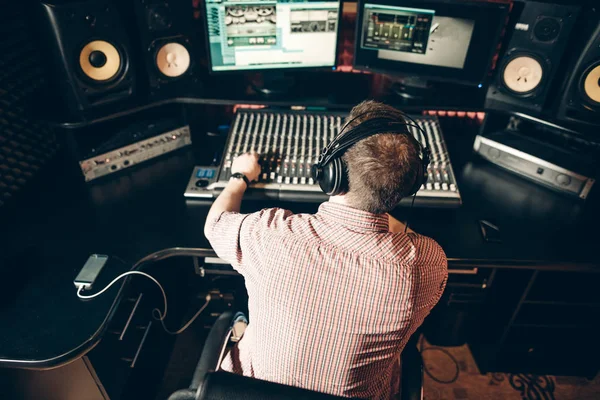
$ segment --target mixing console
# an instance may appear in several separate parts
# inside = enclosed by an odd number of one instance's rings
[[[253,184],[247,193],[247,197],[307,202],[321,202],[328,198],[310,176],[311,166],[316,162],[321,151],[337,134],[343,126],[346,114],[329,112],[277,111],[267,110],[242,110],[237,112],[228,137],[220,167],[216,170],[212,170],[208,167],[196,167],[190,180],[185,196],[191,198],[214,199],[225,186],[230,177],[232,160],[238,155],[253,150],[259,153],[262,170],[258,183]],[[431,152],[428,181],[420,188],[415,200],[415,206],[444,207],[459,207],[461,200],[447,150],[437,118],[428,116],[412,116],[426,133],[425,139],[418,129],[409,126],[410,131],[421,142],[425,141]],[[401,205],[410,204],[413,197],[403,199]]]

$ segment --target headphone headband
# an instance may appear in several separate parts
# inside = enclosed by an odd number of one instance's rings
[[[347,123],[333,140],[332,142],[327,145],[319,157],[318,164],[322,166],[335,157],[339,157],[349,148],[363,139],[380,133],[399,134],[404,134],[411,135],[407,128],[409,126],[417,128],[423,135],[422,128],[415,124],[397,121],[397,119],[389,117],[377,117],[368,120],[352,128],[347,133],[343,133],[348,123]],[[420,141],[415,138],[420,150],[422,159],[427,148],[422,145]],[[354,117],[349,123],[358,118]]]
[[[346,150],[362,140],[379,133],[398,133],[402,130],[402,133],[409,133],[406,128],[406,124],[387,118],[373,118],[356,126],[345,133],[343,131],[334,138],[332,142],[327,145],[319,158],[319,164],[325,164],[330,161],[333,157],[340,157]]]
[[[325,193],[329,195],[336,195],[347,191],[348,179],[345,164],[341,157],[353,145],[366,138],[378,134],[402,134],[413,137],[419,150],[420,166],[417,177],[411,190],[411,194],[416,193],[420,187],[427,179],[427,169],[430,159],[429,149],[424,144],[426,135],[423,129],[409,116],[399,111],[404,121],[399,120],[398,116],[386,112],[376,113],[377,116],[368,119],[347,130],[348,126],[357,119],[374,112],[367,112],[356,116],[346,122],[338,134],[322,151],[317,162],[311,169],[311,175]],[[409,129],[410,126],[420,132],[422,140],[417,139]]]

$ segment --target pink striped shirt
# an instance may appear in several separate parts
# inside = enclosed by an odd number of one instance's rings
[[[249,214],[225,212],[211,222],[208,238],[218,256],[227,261],[244,276],[249,298],[249,324],[242,339],[224,360],[221,366],[224,370],[262,379],[342,396],[375,399],[389,399],[392,394],[391,383],[395,365],[406,342],[440,298],[447,280],[447,259],[442,249],[434,240],[418,234],[390,233],[387,214],[377,215],[332,202],[324,202],[316,214],[294,214],[287,210],[272,208]]]

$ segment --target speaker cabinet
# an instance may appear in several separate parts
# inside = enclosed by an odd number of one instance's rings
[[[58,2],[41,2],[42,29],[48,41],[47,46],[50,61],[54,66],[54,75],[51,80],[57,84],[57,94],[63,96],[68,108],[74,111],[88,110],[124,100],[132,96],[135,90],[135,79],[131,57],[131,46],[119,12],[109,0],[90,0],[82,2],[72,3]]]
[[[535,115],[540,113],[544,108],[549,88],[555,76],[569,37],[580,10],[579,6],[570,6],[532,2],[514,2],[512,22],[508,28],[512,30],[506,50],[499,63],[493,81],[488,89],[485,105],[487,109],[517,111]]]
[[[189,93],[198,88],[199,83],[197,42],[195,35],[192,2],[176,0],[135,0],[135,7],[142,46],[144,60],[148,76],[151,95],[156,95],[162,97],[171,97]]]
[[[590,125],[600,125],[600,19],[597,11],[592,25],[580,36],[583,48],[567,71],[571,74],[567,77],[565,86],[562,90],[557,112],[557,118],[562,121]]]

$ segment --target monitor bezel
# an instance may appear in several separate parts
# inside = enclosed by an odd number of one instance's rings
[[[495,54],[498,52],[502,33],[506,25],[511,4],[505,3],[487,2],[468,0],[457,2],[453,0],[404,0],[400,2],[392,0],[358,0],[356,17],[353,68],[362,71],[402,77],[414,76],[434,81],[454,83],[476,86],[485,84],[487,80]],[[496,29],[489,29],[486,33],[489,37],[489,41],[494,43],[485,55],[485,62],[482,55],[475,52],[471,55],[473,48],[473,39],[469,45],[465,62],[465,66],[474,58],[480,60],[480,65],[472,69],[477,70],[481,69],[481,73],[469,70],[464,67],[461,69],[423,64],[379,59],[376,65],[367,65],[361,57],[362,52],[370,52],[374,50],[362,50],[361,43],[364,16],[364,7],[366,3],[400,7],[411,7],[425,9],[434,9],[436,5],[446,7],[471,7],[494,10],[498,13]],[[471,38],[478,38],[477,34],[481,32],[481,16],[476,22]],[[479,47],[483,47],[484,39]]]
[[[204,41],[208,64],[208,71],[210,75],[222,75],[246,73],[282,72],[291,71],[289,72],[333,71],[337,71],[339,54],[338,53],[340,37],[340,26],[342,22],[342,18],[343,0],[338,0],[338,23],[336,29],[336,37],[334,54],[335,54],[333,66],[315,66],[295,67],[283,68],[285,67],[263,68],[241,68],[226,70],[213,70],[212,56],[210,46],[207,15],[206,0],[201,0],[200,3],[202,7],[202,21],[204,33]]]

